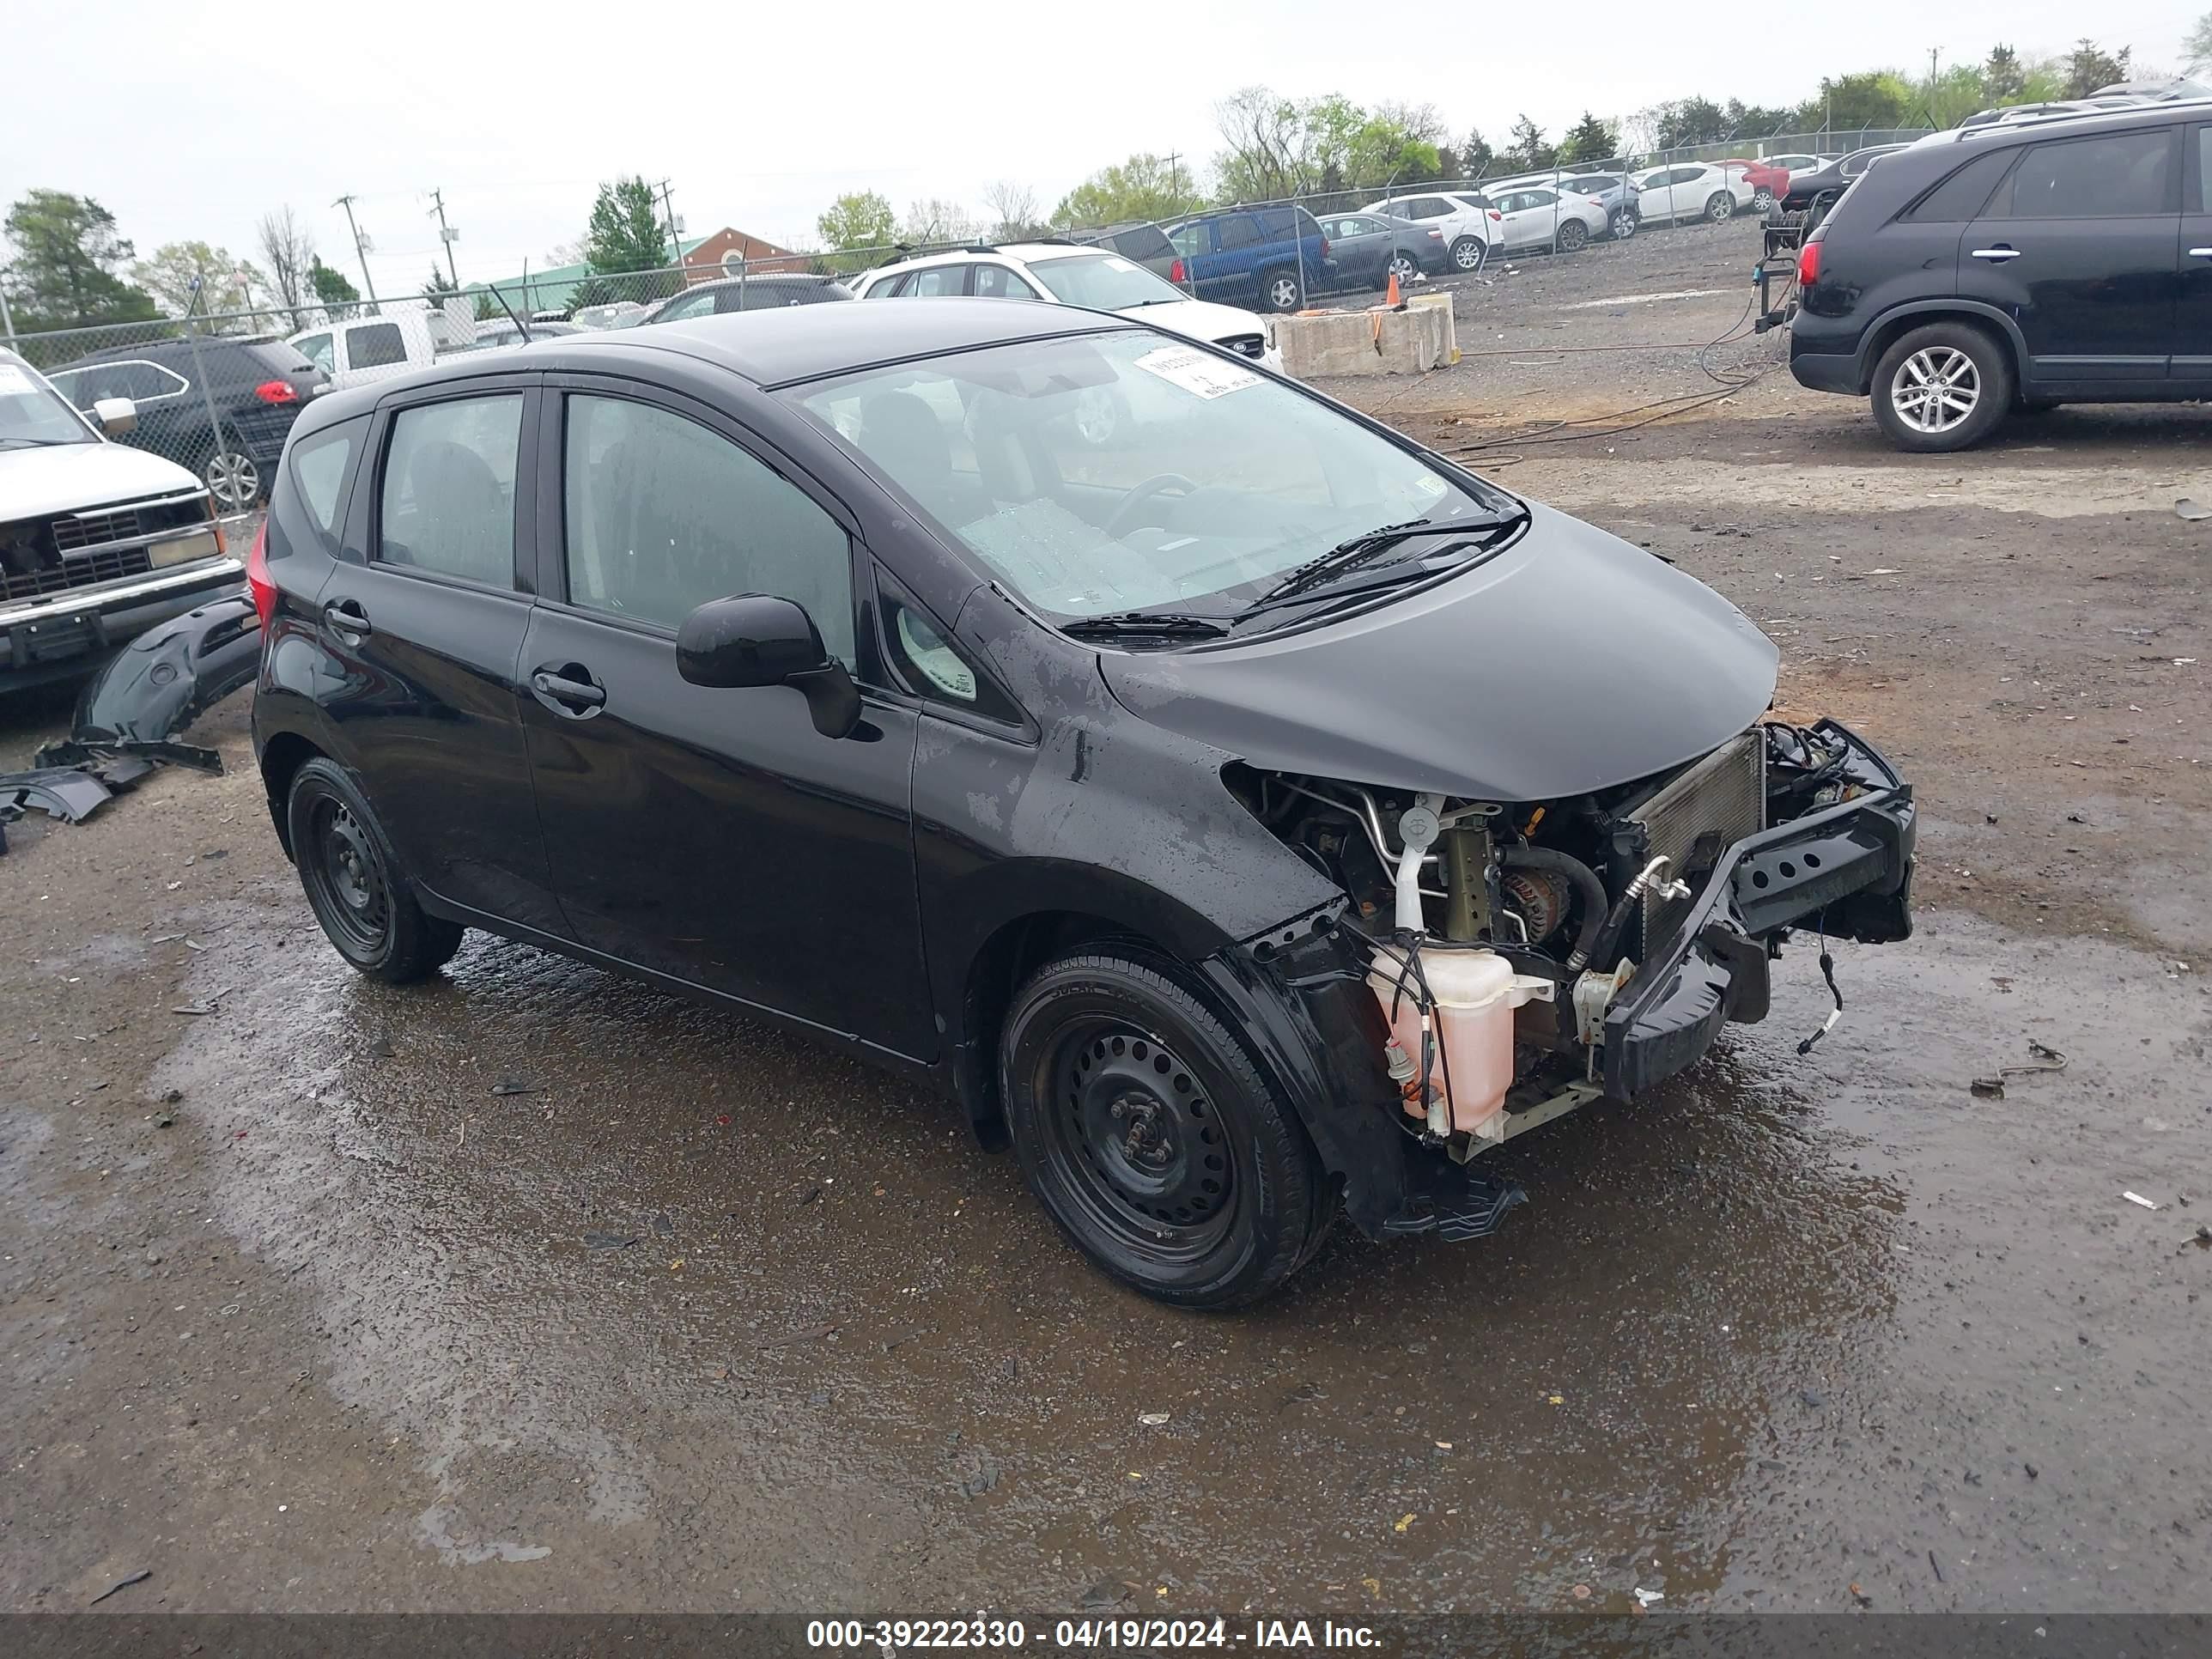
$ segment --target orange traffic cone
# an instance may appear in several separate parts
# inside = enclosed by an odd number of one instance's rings
[[[1399,277],[1394,268],[1389,274],[1386,291],[1386,307],[1395,309],[1401,304]]]

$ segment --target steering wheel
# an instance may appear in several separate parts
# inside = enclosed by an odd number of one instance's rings
[[[1107,534],[1118,538],[1137,526],[1136,514],[1154,498],[1167,490],[1179,486],[1182,495],[1194,495],[1200,487],[1183,475],[1166,471],[1146,479],[1132,488],[1115,508],[1105,526]]]

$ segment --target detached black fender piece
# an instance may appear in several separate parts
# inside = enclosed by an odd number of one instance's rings
[[[215,750],[173,742],[174,736],[216,703],[255,679],[260,649],[259,618],[249,597],[240,594],[214,600],[148,630],[132,641],[88,684],[78,703],[70,738],[42,747],[36,759],[40,767],[83,766],[120,756],[158,759],[216,773],[222,768]]]

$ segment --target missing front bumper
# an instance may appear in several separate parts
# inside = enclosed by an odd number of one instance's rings
[[[1911,791],[1878,750],[1840,725],[1826,720],[1816,729],[1843,739],[1850,750],[1847,774],[1857,792],[1852,798],[1742,838],[1728,848],[1668,938],[1658,941],[1605,1017],[1602,1073],[1605,1094],[1623,1100],[1641,1093],[1700,1059],[1727,1021],[1757,1022],[1769,1009],[1771,949],[1784,929],[1815,921],[1826,933],[1875,944],[1908,938],[1916,818]]]

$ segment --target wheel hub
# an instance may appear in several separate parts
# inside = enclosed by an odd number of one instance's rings
[[[1185,1064],[1154,1039],[1126,1030],[1092,1029],[1064,1058],[1058,1091],[1067,1135],[1095,1201],[1117,1213],[1121,1224],[1158,1235],[1197,1229],[1224,1214],[1231,1178],[1225,1149],[1203,1091]]]

